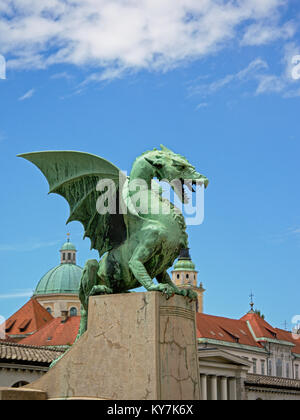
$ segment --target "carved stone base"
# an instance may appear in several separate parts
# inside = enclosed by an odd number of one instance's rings
[[[199,400],[199,375],[197,358],[195,318],[195,303],[181,296],[174,296],[168,300],[158,292],[148,292],[97,296],[90,297],[89,308],[88,330],[80,339],[46,375],[26,387],[46,392],[49,399],[81,399],[85,398],[141,400]]]

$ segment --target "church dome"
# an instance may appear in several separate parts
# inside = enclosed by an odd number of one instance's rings
[[[63,244],[61,248],[61,251],[67,251],[69,250],[76,251],[76,248],[74,244],[68,240],[68,241]]]
[[[83,269],[76,264],[76,247],[69,239],[63,244],[60,250],[60,256],[61,264],[48,271],[40,280],[34,292],[34,296],[40,295],[61,294],[71,294],[78,295],[81,277]]]
[[[195,264],[190,260],[179,260],[175,263],[174,267],[174,271],[195,271]]]
[[[59,266],[55,267],[50,270],[42,277],[37,286],[34,292],[34,296],[38,295],[57,294],[71,294],[78,295],[81,277],[83,269],[75,264],[60,264]]]
[[[186,249],[182,249],[177,262],[174,265],[173,271],[195,271],[195,265],[192,261],[189,253],[189,249],[187,247]]]

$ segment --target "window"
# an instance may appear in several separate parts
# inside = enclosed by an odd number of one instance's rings
[[[178,275],[177,273],[177,279],[181,278],[180,277],[179,273]]]
[[[68,260],[71,260],[71,253],[68,253]]]
[[[268,362],[268,375],[271,376],[272,376],[272,362],[270,359]]]
[[[299,365],[295,365],[295,379],[299,379]]]
[[[49,307],[46,308],[46,309],[49,314],[53,313],[52,312],[51,308]]]
[[[264,375],[265,375],[265,360],[261,360],[261,374]]]
[[[13,388],[18,388],[26,385],[30,383],[22,380],[20,381],[19,381],[12,385]]]
[[[64,262],[65,260],[65,253],[62,254],[63,260]]]
[[[256,374],[257,372],[257,360],[253,358],[253,373]]]
[[[276,375],[277,377],[281,377],[283,376],[282,373],[283,375],[282,368],[282,359],[280,358],[278,358],[276,362]]]
[[[70,316],[77,316],[77,309],[74,307],[73,306],[70,310]]]
[[[286,363],[286,377],[289,378],[290,376],[290,374],[289,363]]]

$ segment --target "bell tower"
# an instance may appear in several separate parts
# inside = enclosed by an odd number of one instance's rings
[[[70,237],[69,239],[70,234],[68,232],[67,236],[67,240],[60,250],[61,260],[61,264],[72,264],[76,265],[76,252],[77,252],[76,248],[74,244],[70,242]]]
[[[197,284],[197,279],[198,271],[195,270],[195,265],[192,261],[189,252],[189,248],[181,250],[178,260],[175,264],[172,273],[172,280],[175,285],[180,288],[190,288],[197,293],[198,297],[196,304],[196,308],[197,312],[202,313],[203,311],[203,295],[205,290],[201,281],[199,287]]]

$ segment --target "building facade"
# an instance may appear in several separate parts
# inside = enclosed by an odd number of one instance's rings
[[[19,387],[30,383],[36,380],[47,372],[51,362],[62,354],[63,354],[64,350],[49,348],[50,347],[31,346],[0,340],[0,386],[7,387]]]
[[[198,294],[196,318],[198,357],[202,400],[248,400],[273,399],[300,400],[300,331],[289,332],[272,326],[253,310],[253,303],[250,311],[239,319],[235,319],[205,314],[203,302],[204,290],[202,283],[198,284],[198,273],[187,249],[183,250],[174,266],[172,273],[172,280],[180,288],[191,288]],[[25,383],[30,383],[46,372],[50,363],[66,350],[75,341],[80,321],[80,305],[78,293],[82,268],[76,265],[76,248],[69,240],[60,248],[60,264],[50,270],[39,281],[32,297],[24,306],[7,320],[5,327],[7,340],[0,342],[0,386],[20,386]]]
[[[300,334],[279,329],[273,327],[252,310],[239,320],[197,313],[197,334],[200,372],[202,388],[202,395],[208,399],[300,399],[299,361],[300,357]],[[235,393],[229,391],[229,384],[232,380],[236,382]],[[232,371],[225,374],[224,361],[227,356],[227,363],[232,366],[226,368]],[[218,361],[211,356],[216,353],[221,352],[218,357]],[[222,386],[225,391],[225,382],[227,387],[227,393],[221,392]],[[211,369],[212,365],[215,370],[214,375]],[[219,358],[223,355],[223,361]],[[212,375],[216,377],[211,380]]]

